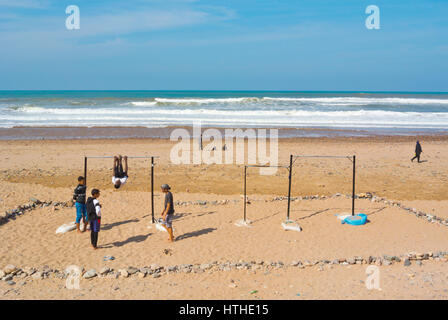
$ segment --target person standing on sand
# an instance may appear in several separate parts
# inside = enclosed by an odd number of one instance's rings
[[[420,156],[422,152],[422,148],[418,140],[416,143],[415,151],[415,155],[411,160],[412,163],[413,161],[413,160],[417,158],[418,163],[420,163]]]
[[[164,210],[161,215],[163,220],[162,224],[163,224],[169,235],[169,241],[173,242],[174,240],[172,225],[173,216],[175,211],[174,209],[173,196],[171,192],[169,190],[171,189],[169,185],[164,183],[161,187],[163,193],[165,193],[164,208]]]
[[[91,191],[92,197],[87,198],[87,204],[86,204],[88,215],[88,219],[90,223],[91,237],[91,243],[93,248],[97,250],[98,234],[100,230],[101,218],[101,206],[98,200],[100,193],[99,189],[94,189]]]
[[[113,172],[112,183],[113,183],[115,188],[118,189],[126,183],[128,178],[128,165],[127,156],[122,157],[121,155],[119,156],[114,156]],[[125,170],[123,170],[122,159],[124,159],[125,165]]]
[[[75,201],[76,213],[76,221],[75,221],[78,234],[79,233],[81,233],[80,226],[80,224],[81,218],[84,224],[82,232],[86,231],[87,222],[86,199],[86,189],[84,177],[80,176],[78,178],[78,186],[75,188],[73,196],[73,201]]]

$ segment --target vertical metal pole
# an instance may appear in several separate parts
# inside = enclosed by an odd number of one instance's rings
[[[84,160],[84,181],[86,188],[86,192],[87,190],[87,159],[88,159],[85,155]]]
[[[352,191],[352,216],[354,216],[355,208],[355,182],[356,164],[356,157],[357,156],[353,155],[353,179],[352,184],[353,182]]]
[[[289,221],[290,217],[290,208],[291,194],[291,190],[292,172],[293,156],[291,153],[290,158],[289,175],[289,180],[288,197],[287,215],[287,221]]]
[[[151,157],[151,207],[152,223],[155,223],[154,212],[154,157]]]
[[[244,173],[244,222],[246,222],[246,201],[247,203],[246,198],[246,177],[247,167],[245,164]]]

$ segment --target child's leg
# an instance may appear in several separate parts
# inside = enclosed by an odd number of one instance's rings
[[[80,222],[82,217],[82,213],[81,204],[79,203],[75,203],[76,211],[76,221],[75,221],[77,232],[81,232],[80,229]]]
[[[95,246],[95,233],[91,227],[91,244],[94,248]]]
[[[93,244],[94,248],[97,248],[98,238],[98,232],[94,232],[93,235],[94,233],[94,239]]]
[[[83,210],[82,217],[84,225],[83,228],[82,232],[85,232],[87,227],[88,220],[87,219],[87,214],[86,205],[84,205],[86,204],[82,205]]]
[[[169,234],[169,239],[172,243],[174,239],[173,231],[172,227],[168,227],[170,228],[167,228],[167,230]]]

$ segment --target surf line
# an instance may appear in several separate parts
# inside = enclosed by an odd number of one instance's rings
[[[179,314],[182,315],[206,315],[208,319],[209,316],[210,317],[213,311],[213,307],[204,307],[196,306],[198,307],[188,305],[181,307],[180,306]]]

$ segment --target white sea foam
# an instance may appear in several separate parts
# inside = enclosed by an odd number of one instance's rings
[[[421,97],[404,97],[400,96],[391,97],[352,97],[321,97],[267,97],[191,98],[130,98],[116,100],[104,99],[80,101],[71,98],[67,100],[47,101],[24,99],[20,105],[17,101],[0,104],[0,126],[25,125],[53,126],[60,125],[100,126],[109,125],[137,126],[182,125],[191,125],[193,121],[200,121],[204,124],[231,126],[273,126],[290,127],[313,126],[348,127],[448,128],[448,99]]]
[[[356,105],[361,104],[365,105],[370,104],[404,104],[408,105],[417,104],[415,105],[424,104],[439,104],[448,105],[448,99],[435,99],[413,98],[371,98],[347,97],[311,98],[295,98],[283,97],[279,98],[271,97],[263,97],[263,100],[270,101],[278,101],[301,102],[307,102],[333,104],[331,103],[351,105],[354,104]]]
[[[242,97],[240,98],[155,98],[155,102],[156,101],[160,103],[185,104],[202,104],[223,103],[236,103],[253,102],[261,100],[255,97]]]
[[[132,105],[142,107],[149,106],[153,106],[157,104],[157,102],[155,101],[132,101],[134,102],[125,103],[129,105]]]

